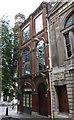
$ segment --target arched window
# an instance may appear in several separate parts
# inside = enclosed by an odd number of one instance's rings
[[[65,23],[65,27],[67,27],[74,24],[74,11],[68,18]]]
[[[42,70],[44,70],[45,64],[44,51],[44,41],[42,39],[41,41],[37,43],[36,50],[36,59],[37,71],[38,72]]]
[[[30,74],[30,49],[27,47],[23,52],[23,59],[22,72],[23,76],[25,74]]]
[[[74,26],[74,11],[72,11],[72,12],[67,18],[65,22],[65,27],[64,25],[65,31],[64,35],[65,39],[66,51],[67,55],[66,53],[67,57],[71,57],[73,53],[74,45],[73,46],[74,41],[73,43],[74,37],[74,33],[73,35],[74,28],[73,24]],[[68,26],[69,29],[67,29]],[[70,28],[70,26],[71,26],[71,27]]]

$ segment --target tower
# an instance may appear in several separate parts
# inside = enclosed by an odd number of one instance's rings
[[[19,13],[16,15],[15,16],[15,26],[20,26],[25,20],[25,16],[23,14]]]

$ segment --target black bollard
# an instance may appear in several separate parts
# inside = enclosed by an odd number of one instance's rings
[[[8,116],[8,107],[6,107],[6,116]]]

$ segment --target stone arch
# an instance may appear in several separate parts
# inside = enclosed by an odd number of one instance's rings
[[[33,91],[33,87],[31,83],[29,82],[25,82],[23,86],[23,87],[27,87],[26,86],[32,89]]]
[[[69,12],[65,15],[63,22],[64,28],[65,26],[67,21],[70,17],[73,13],[74,15],[74,10],[73,10]]]
[[[34,38],[33,42],[35,42],[34,47],[35,50],[37,43],[41,41],[42,39],[44,42],[45,43],[46,42],[44,37],[39,37],[41,38]]]
[[[73,11],[67,16],[64,27],[67,27],[74,24],[74,11]]]
[[[36,88],[38,92],[38,86],[41,84],[43,84],[47,87],[48,86],[46,82],[44,80],[42,81],[38,81],[36,84]]]
[[[69,11],[65,13],[63,18],[62,21],[62,28],[63,30],[66,22],[66,21],[69,17],[74,11],[72,10]]]

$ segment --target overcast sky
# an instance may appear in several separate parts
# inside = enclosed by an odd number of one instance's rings
[[[7,14],[9,16],[9,20],[14,23],[14,17],[17,13],[21,13],[25,15],[25,18],[27,18],[40,4],[43,0],[1,0],[0,3],[0,19],[3,15]],[[49,2],[49,0],[44,0],[47,2]]]

